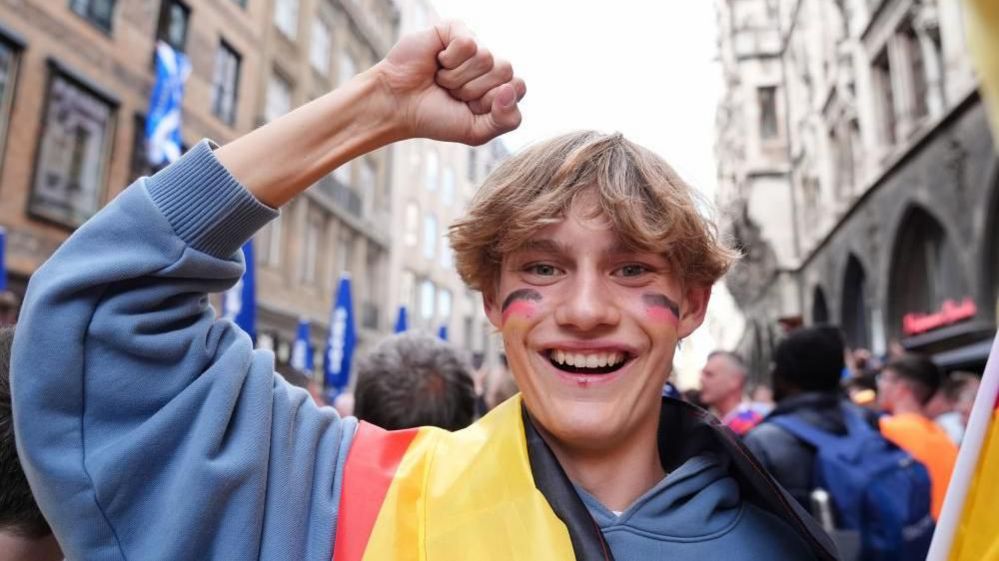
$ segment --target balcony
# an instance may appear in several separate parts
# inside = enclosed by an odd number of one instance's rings
[[[779,54],[781,50],[781,37],[776,27],[746,27],[734,30],[733,37],[733,50],[737,59],[742,59],[763,56],[771,56]]]
[[[331,175],[327,175],[319,181],[318,186],[320,191],[330,198],[336,205],[356,218],[363,218],[363,201],[356,191],[338,181]]]

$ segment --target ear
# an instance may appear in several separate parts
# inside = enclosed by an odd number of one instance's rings
[[[491,324],[499,331],[501,328],[501,322],[502,314],[500,308],[497,304],[495,298],[496,293],[494,289],[493,291],[485,292],[482,293],[483,299],[483,305],[484,311]]]
[[[706,313],[711,294],[711,286],[694,286],[686,289],[684,295],[681,310],[681,316],[678,328],[678,338],[682,339],[688,336],[702,324]]]

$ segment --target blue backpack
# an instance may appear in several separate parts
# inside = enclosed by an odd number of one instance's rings
[[[890,442],[853,410],[844,405],[842,409],[848,433],[841,436],[821,430],[793,415],[774,416],[770,421],[816,448],[813,483],[830,494],[838,529],[860,532],[860,559],[867,561],[896,561],[925,560],[935,526],[930,511],[931,486],[928,472],[924,465]]]

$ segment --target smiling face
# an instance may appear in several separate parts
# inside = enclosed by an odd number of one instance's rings
[[[491,322],[502,332],[508,361],[529,412],[559,448],[607,453],[636,439],[655,439],[662,388],[668,376],[677,340],[691,333],[702,322],[710,289],[683,287],[660,254],[631,249],[602,217],[593,217],[592,203],[582,196],[570,208],[564,220],[540,229],[518,250],[504,256],[495,296],[486,299],[486,310]]]

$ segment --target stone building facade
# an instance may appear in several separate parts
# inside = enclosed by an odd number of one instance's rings
[[[731,233],[747,255],[726,281],[750,322],[740,348],[751,359],[756,377],[765,378],[773,345],[787,329],[802,324],[829,322],[841,326],[851,346],[885,353],[892,344],[930,354],[946,368],[982,369],[996,320],[999,291],[999,225],[999,167],[965,43],[959,0],[718,0],[719,41],[726,91],[718,112],[719,205],[729,212]]]

